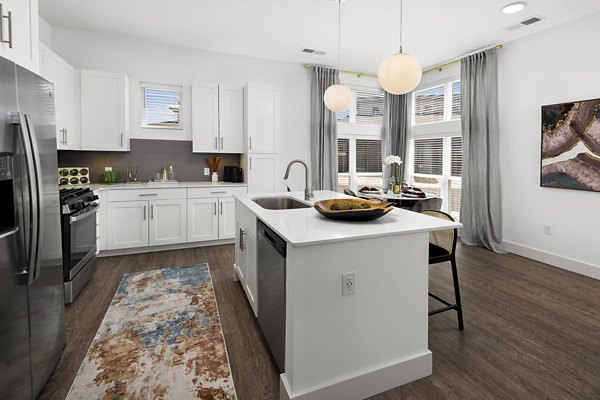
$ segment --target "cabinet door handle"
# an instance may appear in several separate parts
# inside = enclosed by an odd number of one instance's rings
[[[239,247],[240,251],[244,251],[245,249],[244,238],[245,232],[244,230],[240,228],[239,231]]]
[[[252,137],[249,137],[249,150],[252,150]]]
[[[139,197],[157,196],[159,194],[155,193],[148,193],[144,194],[139,194]]]
[[[146,220],[146,207],[144,204],[143,211],[143,220]]]
[[[123,147],[123,133],[121,133],[120,136],[120,147]]]
[[[249,161],[249,169],[252,170],[252,159],[250,156]]]
[[[0,4],[0,42],[3,43],[7,43],[9,44],[9,48],[13,48],[12,35],[12,13],[13,12],[9,11],[7,16],[3,15],[2,4]],[[8,20],[8,40],[4,40],[3,29],[3,22],[5,18]]]
[[[154,205],[151,205],[150,208],[150,218],[153,219],[154,219]]]
[[[217,149],[218,149],[218,139],[215,135],[215,143],[214,148]]]
[[[224,194],[228,192],[225,191],[215,191],[211,192],[211,194]]]
[[[67,133],[68,131],[65,127],[64,131],[64,135],[65,139],[64,144],[67,145],[68,145],[68,135]]]
[[[223,215],[223,203],[220,203],[220,214]]]
[[[213,203],[214,215],[217,215],[217,203],[215,202]]]
[[[223,138],[221,135],[221,150],[223,150],[224,146],[223,142]]]

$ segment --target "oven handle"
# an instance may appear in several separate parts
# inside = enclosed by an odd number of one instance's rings
[[[89,212],[77,216],[71,217],[70,218],[70,224],[72,224],[76,222],[78,222],[85,219],[98,212],[99,208],[100,208],[100,204],[96,204]]]

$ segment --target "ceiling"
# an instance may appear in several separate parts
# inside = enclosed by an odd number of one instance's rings
[[[39,0],[40,14],[53,26],[95,31],[140,38],[152,42],[292,62],[337,65],[337,0],[101,0]],[[404,0],[404,51],[416,55],[424,67],[435,65],[484,46],[507,42],[600,11],[600,0],[527,0],[528,6],[521,12],[514,14],[502,14],[500,8],[514,0]],[[399,42],[399,0],[346,0],[342,5],[342,37],[341,68],[376,73],[379,63],[388,55],[397,51]],[[505,28],[535,15],[545,18],[540,23],[512,32]],[[304,47],[327,51],[325,56],[305,54],[298,51]]]

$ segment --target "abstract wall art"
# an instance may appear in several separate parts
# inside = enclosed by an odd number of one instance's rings
[[[542,106],[542,128],[541,173],[540,186],[545,187],[560,188],[600,192],[600,99],[589,100]]]

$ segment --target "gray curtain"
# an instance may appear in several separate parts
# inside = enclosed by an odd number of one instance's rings
[[[461,112],[463,143],[463,160],[461,206],[460,219],[464,226],[461,230],[461,241],[466,244],[483,246],[496,252],[505,253],[502,243],[502,226],[499,157],[498,97],[496,49],[491,49],[464,58],[461,62]]]
[[[411,128],[412,104],[412,93],[401,95],[395,95],[385,92],[383,112],[382,139],[382,160],[389,155],[395,155],[400,156],[403,162],[400,168],[400,175],[401,179],[407,180],[406,173],[408,169],[406,165],[408,158],[409,145]],[[395,165],[388,166],[383,163],[383,173],[384,185],[395,172]]]
[[[337,187],[337,175],[338,171],[337,150],[337,127],[336,114],[328,109],[325,105],[323,99],[323,95],[328,87],[338,82],[339,75],[337,70],[324,67],[314,66],[311,71],[310,116],[311,140],[311,162],[312,184],[314,189],[321,190],[331,190],[336,191]]]

